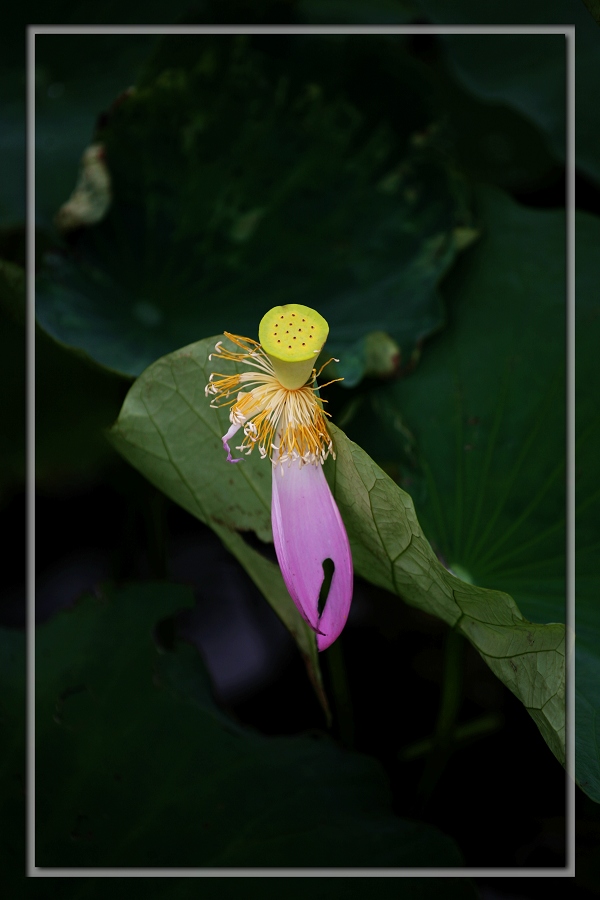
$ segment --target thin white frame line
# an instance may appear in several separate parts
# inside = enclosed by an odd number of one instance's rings
[[[505,877],[534,878],[545,877],[572,877],[575,873],[566,871],[564,867],[495,870],[490,868],[454,868],[408,869],[354,868],[327,869],[273,868],[267,869],[242,867],[238,868],[208,868],[204,869],[162,868],[116,869],[91,868],[53,869],[38,867],[31,877],[133,877],[158,877],[162,878],[187,877],[234,877],[244,878],[251,877],[336,878],[340,877],[387,878],[476,878]]]
[[[574,674],[574,656],[567,674],[567,742],[566,795],[567,850],[565,867],[531,868],[456,867],[390,869],[202,868],[44,868],[35,866],[35,590],[35,361],[35,264],[35,35],[159,34],[388,34],[540,34],[563,34],[566,40],[566,212],[567,298],[566,327],[567,377],[567,624],[574,634],[575,623],[574,520],[574,352],[575,268],[575,25],[509,26],[453,25],[313,26],[168,26],[66,26],[28,25],[27,32],[27,349],[28,359],[27,402],[27,509],[28,513],[27,616],[27,703],[27,806],[27,876],[32,877],[260,877],[470,877],[571,877],[575,875]]]
[[[374,34],[398,33],[405,34],[534,34],[566,34],[569,29],[575,27],[568,25],[430,25],[425,24],[419,25],[296,25],[292,26],[280,25],[167,25],[122,26],[114,25],[32,25],[27,26],[37,34],[70,34],[75,35],[94,34],[147,34],[151,35],[188,34]]]

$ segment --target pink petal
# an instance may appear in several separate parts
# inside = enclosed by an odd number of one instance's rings
[[[339,636],[347,620],[353,592],[353,570],[349,541],[338,509],[328,485],[321,465],[306,464],[301,466],[298,461],[273,465],[272,490],[272,522],[275,550],[286,586],[301,615],[317,633],[317,644],[319,651],[325,649]],[[327,557],[333,561],[335,568],[325,606],[321,616],[318,611],[318,599],[324,577],[323,562]]]

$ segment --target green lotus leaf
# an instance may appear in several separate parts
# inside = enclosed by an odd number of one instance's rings
[[[449,327],[426,348],[416,374],[375,391],[338,417],[344,425],[413,496],[423,528],[438,553],[456,573],[474,583],[510,593],[528,620],[544,623],[565,622],[567,589],[566,380],[565,214],[560,211],[539,211],[517,205],[499,192],[478,191],[476,209],[484,234],[444,284],[445,301],[452,312]],[[597,461],[600,450],[600,408],[598,402],[596,360],[600,321],[596,277],[600,222],[587,214],[576,214],[576,307],[575,529],[577,534],[575,659],[576,683],[576,781],[595,800],[600,802],[600,761],[598,751],[598,693],[594,686],[600,677],[597,556],[600,539],[597,518]]]
[[[338,429],[332,428],[337,458],[325,466],[349,534],[355,568],[360,575],[401,595],[406,601],[461,630],[503,682],[524,702],[558,759],[564,760],[564,625],[534,625],[525,620],[509,595],[469,585],[452,575],[437,558],[419,527],[412,500],[356,445]],[[188,346],[153,363],[133,385],[109,437],[116,449],[157,487],[220,534],[257,583],[304,650],[315,641],[286,593],[276,566],[261,558],[261,567],[272,572],[268,584],[261,583],[256,571],[257,550],[247,547],[240,534],[251,529],[264,542],[272,539],[270,520],[270,464],[255,453],[236,466],[226,464],[220,437],[229,428],[227,409],[212,410],[203,392],[214,365],[207,359],[218,338],[211,338]],[[236,371],[237,363],[218,361],[224,373]]]

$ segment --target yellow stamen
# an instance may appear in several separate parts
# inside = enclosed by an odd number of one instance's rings
[[[229,375],[213,372],[205,389],[206,396],[212,395],[211,407],[231,406],[230,419],[232,424],[244,427],[244,439],[237,449],[248,454],[257,446],[262,457],[268,457],[276,463],[297,459],[304,463],[318,464],[323,462],[330,453],[335,457],[325,418],[328,414],[323,408],[323,402],[318,395],[317,371],[313,368],[306,383],[292,389],[283,384],[270,359],[258,342],[225,332],[226,337],[240,350],[228,349],[219,341],[209,359],[215,357],[251,366],[254,371]]]

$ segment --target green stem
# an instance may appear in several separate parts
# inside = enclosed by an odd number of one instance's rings
[[[452,741],[454,746],[462,746],[480,738],[485,737],[501,728],[505,720],[498,714],[487,714],[462,725],[457,725],[453,732]],[[402,749],[399,754],[399,761],[406,762],[427,756],[431,751],[434,743],[432,737],[414,743]]]
[[[354,720],[352,704],[340,639],[338,638],[327,650],[326,655],[329,671],[334,710],[334,719],[337,724],[341,743],[348,748],[352,748],[354,744]]]
[[[463,637],[456,630],[449,630],[446,642],[441,699],[431,750],[427,757],[423,774],[418,789],[421,805],[425,806],[442,774],[451,752],[457,716],[461,703]]]

